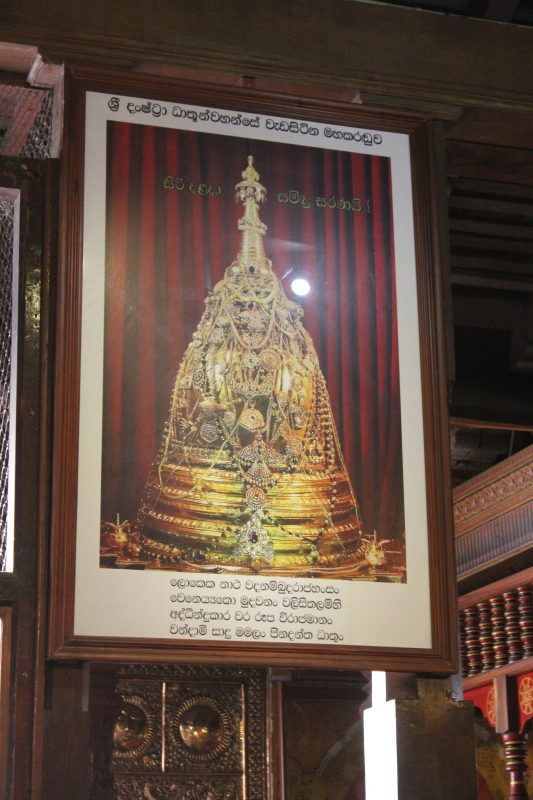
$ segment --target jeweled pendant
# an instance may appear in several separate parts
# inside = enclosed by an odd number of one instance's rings
[[[260,513],[255,512],[240,530],[237,535],[237,543],[234,549],[234,556],[237,561],[259,562],[272,563],[274,556],[274,551],[271,538],[268,532],[262,525]]]

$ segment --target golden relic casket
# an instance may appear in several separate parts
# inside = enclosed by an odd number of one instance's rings
[[[286,295],[265,254],[263,243],[266,227],[259,218],[259,204],[266,198],[251,156],[236,189],[236,198],[244,204],[244,215],[238,222],[241,238],[240,252],[206,300],[206,309],[179,366],[161,449],[149,475],[138,516],[144,557],[177,570],[240,572],[265,572],[269,574],[355,577],[361,563],[361,525],[358,507],[342,455],[326,386],[311,337],[302,325],[303,309]]]

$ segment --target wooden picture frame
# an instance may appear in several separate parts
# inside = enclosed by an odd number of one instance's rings
[[[62,166],[60,266],[57,283],[53,453],[50,657],[65,659],[138,660],[454,672],[456,661],[455,584],[449,477],[435,130],[418,115],[366,111],[353,105],[223,88],[200,82],[170,82],[136,74],[119,75],[85,67],[72,69],[67,78],[65,144]],[[230,544],[219,542],[220,529],[203,551],[204,534],[193,545],[174,547],[173,532],[148,534],[148,523],[124,519],[136,513],[118,508],[118,491],[133,492],[131,446],[146,464],[147,396],[161,409],[183,386],[188,341],[200,342],[205,296],[221,274],[223,295],[230,260],[209,272],[221,254],[244,248],[244,231],[261,224],[247,219],[246,198],[265,199],[256,166],[269,193],[268,224],[280,262],[278,281],[290,317],[295,306],[283,281],[293,268],[287,252],[297,251],[316,264],[306,316],[319,355],[305,362],[315,388],[326,374],[321,419],[326,419],[341,506],[350,493],[357,522],[339,523],[337,491],[327,484],[331,506],[318,533],[300,535],[302,554],[282,560],[272,530],[293,531],[289,524],[243,504],[237,527],[227,527]],[[270,447],[264,416],[253,437],[226,436],[219,452],[238,460],[247,441],[271,453],[272,481],[264,484],[263,499],[288,464],[287,487],[309,473],[310,455],[285,457],[293,429],[277,435],[277,455]],[[181,419],[206,437],[224,435],[194,418],[195,410],[155,412],[147,486],[168,468],[156,446]],[[363,339],[370,297],[376,304],[372,324],[376,336],[365,352],[379,352],[358,375],[358,390],[338,378],[352,373],[356,308]],[[105,430],[122,390],[131,392],[130,402],[122,401],[116,432],[126,450],[119,457]],[[152,328],[162,331],[174,364],[159,378]],[[235,184],[245,208],[241,229],[220,222],[232,204]],[[245,557],[238,548],[248,521],[256,520],[266,550],[258,552],[250,534]],[[355,277],[354,265],[366,259],[375,266],[363,292]],[[165,305],[144,310],[145,277]],[[379,439],[384,452],[399,441],[394,461],[369,456]],[[356,416],[370,443],[355,442],[350,420]],[[140,276],[133,305],[124,299],[124,285]],[[176,490],[180,497],[208,492],[202,476],[191,490]],[[243,408],[258,410],[247,399],[229,428],[241,431]],[[254,484],[241,459],[242,495]],[[289,335],[308,342],[293,314]],[[254,163],[245,161],[250,148],[264,155]],[[397,367],[396,394],[385,392]],[[172,278],[161,288],[159,263]],[[391,522],[375,527],[387,507]],[[291,398],[283,420],[295,418]],[[291,504],[286,518],[293,524],[297,506]],[[367,194],[355,191],[365,175]],[[186,270],[177,278],[169,263]],[[212,517],[218,503],[205,501]],[[142,375],[131,389],[130,373]],[[392,474],[385,498],[386,470]],[[385,284],[392,299],[383,301]]]

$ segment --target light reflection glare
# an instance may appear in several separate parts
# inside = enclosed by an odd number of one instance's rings
[[[291,288],[294,293],[298,296],[302,297],[307,295],[310,291],[311,287],[308,281],[304,278],[294,278],[291,283]]]

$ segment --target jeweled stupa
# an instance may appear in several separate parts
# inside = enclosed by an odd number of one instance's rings
[[[178,368],[161,449],[149,475],[139,512],[144,557],[178,570],[253,572],[290,575],[325,575],[347,577],[356,573],[362,561],[359,509],[344,462],[325,382],[311,337],[302,324],[303,309],[287,296],[264,251],[265,226],[259,218],[259,205],[267,196],[251,157],[236,188],[236,199],[244,205],[244,215],[237,221],[242,243],[237,257],[205,300],[205,311]]]

